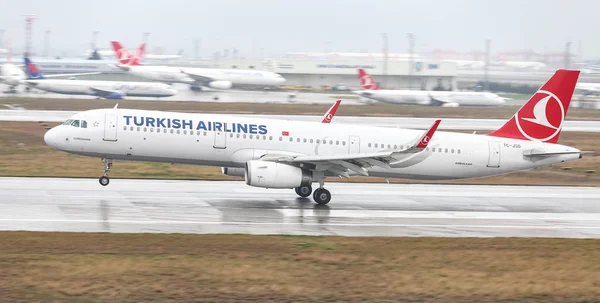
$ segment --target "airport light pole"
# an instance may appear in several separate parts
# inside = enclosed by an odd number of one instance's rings
[[[486,40],[485,53],[484,76],[484,85],[483,90],[487,92],[489,88],[489,68],[490,52],[491,40],[487,39],[489,40]]]
[[[382,33],[383,45],[382,52],[383,50],[383,87],[387,89],[387,85],[388,65],[388,34],[386,33]]]
[[[142,41],[145,45],[145,49],[148,50],[149,50],[148,45],[148,37],[149,37],[151,33],[150,32],[147,32],[143,33],[143,35]],[[148,51],[146,51],[142,54],[142,59],[144,56],[147,52]]]
[[[409,65],[408,69],[409,79],[408,78],[409,89],[412,89],[412,81],[414,66],[413,68],[414,62],[414,42],[415,38],[414,34],[408,32],[407,37],[409,40]]]
[[[52,32],[51,30],[47,30],[45,31],[44,48],[44,57],[46,57],[47,58],[49,54],[49,50],[50,36]]]
[[[36,15],[24,15],[25,17],[25,32],[26,36],[25,43],[26,41],[25,50],[25,56],[29,56],[31,51],[31,46],[32,28],[32,24],[35,19],[36,19]]]
[[[92,46],[93,50],[91,51],[95,51],[97,48],[97,37],[99,33],[99,31],[93,31],[92,33],[93,37],[92,42]]]

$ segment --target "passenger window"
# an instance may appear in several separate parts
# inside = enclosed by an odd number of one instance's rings
[[[313,143],[313,139],[310,139],[310,143]]]
[[[333,144],[333,140],[330,140],[329,143],[331,146]]]
[[[391,145],[389,144],[387,145],[388,149],[391,149]]]
[[[78,120],[73,120],[71,124],[71,126],[78,127],[80,127],[80,121]]]
[[[180,130],[179,129],[175,132],[178,134],[180,134]]]
[[[339,141],[336,141],[336,145],[339,145]]]
[[[451,153],[454,153],[454,149],[451,149]]]
[[[249,136],[249,139],[253,139],[253,135],[251,133]]]
[[[372,147],[372,144],[370,143],[368,143],[368,147]]]
[[[397,150],[397,145],[394,145],[394,149]]]
[[[378,146],[377,142],[376,144],[375,142],[374,147],[377,148]]]
[[[461,150],[459,148],[457,151],[457,154],[461,154]]]
[[[230,135],[230,138],[234,138],[232,137],[234,136],[232,132]]]
[[[297,142],[300,143],[301,139],[299,138],[297,138]]]
[[[307,139],[305,137],[303,140],[303,143],[307,143]]]
[[[345,141],[344,141],[342,141],[342,145],[344,145],[345,147],[346,143]]]
[[[150,128],[150,132],[154,132],[154,128]]]
[[[320,139],[317,139],[316,142],[318,145],[320,143]]]
[[[448,149],[446,147],[445,152],[446,153],[448,153]]]
[[[172,130],[171,128],[170,133],[173,134],[174,132],[173,128]]]
[[[183,130],[183,134],[187,134],[187,130]]]
[[[289,139],[290,142],[293,142],[293,138],[291,136]]]
[[[87,122],[84,120],[82,120],[81,123],[81,127],[83,128],[87,128]]]
[[[147,128],[145,126],[143,130],[145,133],[147,130]]]
[[[124,125],[123,130],[125,130],[126,132],[127,128],[126,125],[125,127]]]

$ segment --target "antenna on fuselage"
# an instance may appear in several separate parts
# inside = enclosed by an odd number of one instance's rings
[[[119,104],[117,103],[113,109],[117,109],[117,108]]]

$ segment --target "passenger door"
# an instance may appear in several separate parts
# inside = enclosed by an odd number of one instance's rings
[[[489,156],[488,163],[487,167],[495,167],[495,168],[499,167],[501,154],[500,153],[500,143],[496,141],[490,141],[488,142],[489,148]]]
[[[106,141],[117,141],[117,128],[118,116],[114,114],[106,114],[105,116],[104,131],[104,135],[103,140]]]
[[[223,131],[215,131],[214,143],[213,148],[218,149],[225,149],[226,147],[226,139],[227,133]],[[226,123],[224,123],[223,130],[226,129]]]

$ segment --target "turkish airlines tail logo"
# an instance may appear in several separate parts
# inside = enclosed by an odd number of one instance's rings
[[[117,59],[120,64],[131,66],[137,66],[141,65],[140,62],[145,46],[143,43],[138,50],[138,54],[136,55],[129,53],[125,47],[121,43],[117,41],[111,41],[111,44],[115,53]]]
[[[380,89],[377,84],[371,76],[363,69],[358,69],[358,73],[360,82],[363,89],[366,90],[378,90]]]
[[[492,136],[552,143],[557,143],[571,100],[578,78],[580,72],[576,70],[558,70],[519,110],[506,124],[499,129],[488,135]]]
[[[330,123],[335,115],[336,112],[341,102],[341,100],[337,100],[333,106],[329,109],[323,117],[322,121],[320,122],[325,123]]]

